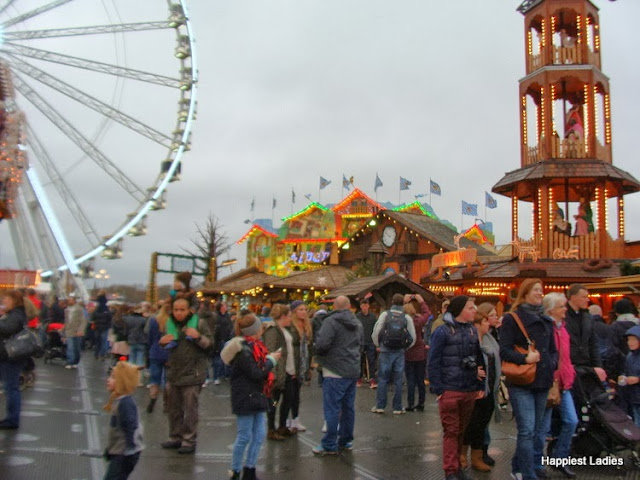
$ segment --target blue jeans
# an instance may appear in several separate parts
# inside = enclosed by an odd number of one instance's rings
[[[228,376],[225,365],[221,358],[219,353],[214,353],[212,357],[212,361],[213,377],[214,381],[224,377]]]
[[[535,452],[542,452],[546,433],[545,424],[545,414],[548,389],[539,390],[510,386],[508,389],[517,428],[517,441],[515,454],[512,460],[512,473],[522,473],[524,480],[538,480],[535,471]]]
[[[355,413],[356,379],[344,378],[324,377],[322,389],[323,395],[323,403],[324,417],[327,424],[327,430],[322,439],[321,444],[323,448],[328,451],[336,451],[339,447],[343,447],[354,440]]]
[[[631,407],[634,421],[637,426],[640,427],[640,405],[634,403]]]
[[[371,381],[376,379],[376,370],[377,372],[376,364],[376,360],[377,352],[376,347],[373,343],[364,345],[364,349],[363,353],[365,354],[367,360],[368,368],[368,377]],[[363,371],[362,377],[365,376]]]
[[[80,358],[80,347],[84,337],[72,336],[74,337],[67,337],[66,341],[67,351],[67,364],[72,365],[78,365]]]
[[[570,454],[572,439],[578,423],[578,419],[572,395],[570,391],[567,390],[562,392],[561,399],[561,404],[559,405],[561,422],[561,428],[552,453],[554,458],[568,458]],[[545,411],[545,425],[542,433],[543,437],[536,443],[544,447],[545,438],[551,427],[552,413],[554,409],[550,408]],[[542,456],[542,451],[536,450],[534,459],[536,468],[542,468],[541,460]]]
[[[378,386],[376,398],[376,407],[382,409],[386,408],[387,400],[387,386],[393,374],[394,385],[393,410],[402,410],[402,391],[405,362],[404,350],[399,350],[395,351],[380,352],[379,359],[378,382]]]
[[[156,385],[163,387],[165,383],[166,372],[165,369],[165,362],[161,362],[156,360],[151,359],[149,362],[149,384]]]
[[[20,421],[21,401],[21,393],[19,389],[19,378],[24,365],[24,361],[16,362],[2,361],[0,364],[0,376],[3,382],[6,401],[6,416],[3,421],[12,426],[19,426]]]
[[[129,362],[137,366],[145,366],[145,359],[144,357],[146,346],[145,344],[130,344]]]
[[[232,469],[237,472],[241,470],[243,466],[243,458],[248,445],[248,451],[244,465],[249,468],[255,468],[261,447],[266,435],[266,412],[261,412],[251,415],[237,415],[237,436],[233,446],[232,461]]]
[[[95,353],[95,358],[102,357],[108,355],[109,351],[108,336],[109,329],[95,330],[95,347],[94,345]]]

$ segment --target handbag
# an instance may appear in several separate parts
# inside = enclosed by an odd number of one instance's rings
[[[514,385],[521,386],[525,386],[534,383],[537,363],[527,364],[517,364],[503,360],[501,364],[502,372],[508,382]],[[514,348],[517,352],[525,355],[531,351],[535,352],[535,343],[531,341],[518,315],[513,311],[512,315],[526,339],[528,346],[528,350],[516,344]]]
[[[42,356],[44,351],[41,341],[37,334],[31,330],[25,327],[19,332],[13,335],[4,341],[4,346],[8,360],[22,360],[33,356],[38,358]]]
[[[561,401],[561,397],[562,393],[561,392],[558,384],[558,380],[553,380],[553,384],[549,390],[547,400],[547,408],[551,408],[560,405]]]

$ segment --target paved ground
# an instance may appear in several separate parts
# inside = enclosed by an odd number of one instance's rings
[[[35,388],[24,391],[21,429],[14,432],[0,432],[0,479],[20,480],[55,479],[102,479],[105,465],[100,455],[105,440],[108,415],[101,409],[107,397],[104,385],[106,366],[87,353],[78,370],[65,370],[61,364],[45,365],[39,361]],[[357,391],[356,438],[353,451],[337,457],[315,458],[310,450],[321,438],[321,393],[314,381],[314,386],[304,387],[301,418],[309,430],[283,442],[267,441],[262,450],[258,468],[259,477],[264,480],[275,479],[439,479],[443,477],[441,467],[441,430],[434,397],[429,395],[426,412],[394,416],[389,412],[384,415],[375,415],[369,411],[374,402],[375,392],[364,387]],[[160,407],[151,416],[142,411],[146,448],[130,479],[226,479],[231,459],[231,448],[235,435],[235,419],[230,410],[229,385],[224,384],[203,389],[201,396],[199,439],[197,455],[184,457],[161,449],[159,443],[166,439],[167,423]],[[490,474],[471,473],[474,479],[509,479],[509,465],[515,442],[515,424],[507,419],[503,423],[490,425],[493,440],[490,452],[498,462]],[[610,467],[575,468],[581,478],[617,478],[640,479],[639,472],[630,469],[618,471]],[[136,395],[141,411],[146,404],[147,389],[140,388]],[[4,397],[0,395],[0,409],[4,410]],[[552,478],[565,478],[553,472]]]

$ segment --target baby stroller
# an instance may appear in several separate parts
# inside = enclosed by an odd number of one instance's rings
[[[590,456],[595,458],[603,455],[617,455],[624,451],[631,451],[631,462],[640,469],[640,457],[639,453],[640,439],[640,429],[621,407],[616,402],[616,393],[604,386],[592,368],[577,367],[573,391],[573,395],[579,421],[573,443],[572,456]]]
[[[47,341],[45,347],[44,360],[45,364],[48,363],[57,358],[61,359],[66,361],[67,356],[66,353],[66,346],[62,340],[62,335],[60,330],[55,328],[47,328]]]

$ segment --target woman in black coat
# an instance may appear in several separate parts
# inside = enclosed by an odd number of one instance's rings
[[[231,397],[232,411],[237,417],[237,436],[234,444],[232,458],[232,479],[240,479],[240,469],[243,468],[242,479],[255,479],[255,469],[261,446],[266,436],[266,413],[268,406],[269,391],[273,383],[273,370],[281,356],[280,351],[268,354],[266,346],[262,342],[262,323],[256,316],[249,314],[238,319],[235,328],[237,336],[228,342],[222,350],[220,355],[224,363],[231,366]],[[247,449],[246,461],[244,458]]]
[[[519,386],[507,383],[517,427],[517,441],[515,454],[512,460],[512,474],[520,473],[524,480],[535,480],[543,477],[544,468],[541,463],[541,456],[544,445],[539,445],[545,438],[541,431],[545,428],[544,417],[548,392],[553,382],[553,376],[556,369],[558,356],[553,334],[553,321],[543,314],[542,300],[544,295],[541,279],[528,278],[524,280],[520,287],[517,298],[510,312],[504,316],[503,323],[500,329],[500,358],[504,361],[520,364],[536,363],[536,373],[533,383],[523,386]],[[531,350],[526,354],[520,353],[515,349],[516,345],[527,349],[528,345],[525,337],[515,320],[515,316],[519,317],[530,339],[535,345],[535,351]]]
[[[21,404],[21,394],[19,388],[20,375],[24,365],[24,360],[12,360],[8,358],[4,345],[4,341],[22,330],[26,325],[27,321],[22,294],[14,289],[3,293],[1,299],[6,313],[0,319],[0,376],[3,381],[6,400],[6,417],[0,421],[0,429],[15,429],[19,428]]]

